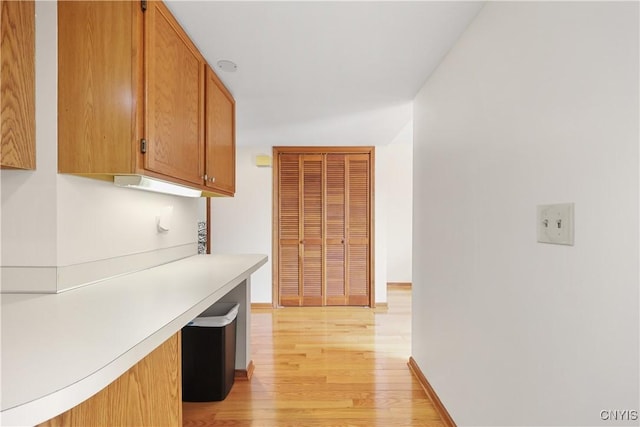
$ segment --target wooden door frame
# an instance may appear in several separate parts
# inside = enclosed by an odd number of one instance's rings
[[[375,232],[375,184],[375,146],[369,146],[285,146],[274,146],[272,161],[273,172],[272,177],[272,307],[279,308],[279,247],[278,243],[279,227],[279,211],[278,207],[279,193],[279,154],[283,153],[300,154],[368,154],[370,163],[369,168],[369,229],[369,307],[375,308],[375,242],[374,238]]]

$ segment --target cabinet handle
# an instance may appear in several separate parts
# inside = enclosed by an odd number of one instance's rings
[[[206,173],[204,176],[201,176],[201,180],[202,179],[206,182],[208,179],[208,177]]]
[[[213,182],[211,183],[215,182],[216,178],[215,177],[211,177],[209,180],[211,181],[209,182]]]

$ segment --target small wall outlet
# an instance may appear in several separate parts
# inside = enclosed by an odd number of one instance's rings
[[[541,243],[546,243],[566,245],[574,245],[574,203],[563,203],[565,204],[541,205],[537,205],[537,241]]]

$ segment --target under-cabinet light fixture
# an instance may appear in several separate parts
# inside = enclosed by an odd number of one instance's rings
[[[150,178],[138,175],[122,175],[118,176],[114,176],[114,184],[121,187],[132,188],[141,190],[188,197],[200,197],[202,193],[200,190],[193,189],[180,185],[171,183],[153,178]]]

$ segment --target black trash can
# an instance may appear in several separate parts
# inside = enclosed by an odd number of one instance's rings
[[[182,329],[182,401],[191,402],[220,401],[225,399],[235,380],[236,320],[239,304],[235,303],[216,303]]]

